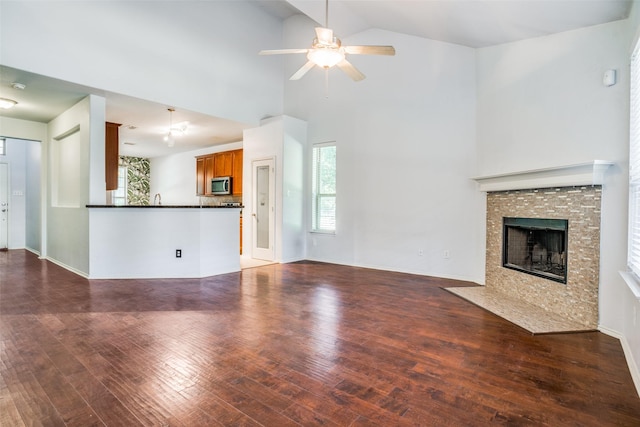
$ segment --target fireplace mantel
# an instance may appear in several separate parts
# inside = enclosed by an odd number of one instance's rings
[[[479,183],[479,190],[488,192],[497,191],[516,190],[538,188],[561,187],[589,185],[602,185],[604,181],[604,176],[607,169],[615,163],[598,159],[590,162],[584,163],[539,169],[476,177],[471,178]]]

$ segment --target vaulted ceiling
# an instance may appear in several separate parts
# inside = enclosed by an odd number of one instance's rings
[[[632,2],[625,0],[331,0],[328,4],[328,26],[343,38],[370,28],[375,28],[477,48],[535,37],[623,19],[628,16]],[[166,147],[158,149],[158,130],[168,126],[169,113],[158,115],[158,111],[166,111],[167,106],[80,86],[6,67],[0,67],[0,96],[16,99],[22,105],[30,108],[18,108],[0,113],[4,116],[42,122],[47,122],[91,92],[107,98],[107,120],[137,126],[136,132],[127,134],[128,129],[123,129],[121,143],[129,142],[136,145],[122,145],[122,154],[147,157],[168,154]],[[241,140],[243,128],[256,125],[235,122],[187,111],[176,111],[174,121],[190,121],[192,132],[181,145],[181,150],[191,150],[218,143]],[[326,20],[326,0],[245,0],[282,20],[296,14],[304,14],[324,27]],[[28,84],[27,90],[17,91],[10,87],[16,81]],[[216,128],[215,136],[206,130]]]

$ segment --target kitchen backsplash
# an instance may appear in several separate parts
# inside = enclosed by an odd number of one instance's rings
[[[234,196],[231,195],[227,196],[200,196],[200,204],[204,206],[218,206],[224,203],[242,203],[242,196]]]

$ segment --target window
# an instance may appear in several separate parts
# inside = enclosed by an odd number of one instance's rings
[[[114,191],[113,196],[113,201],[114,205],[122,206],[127,204],[127,166],[118,166],[118,188]]]
[[[6,155],[6,139],[4,138],[0,138],[0,155]]]
[[[312,189],[312,232],[321,232],[334,233],[336,228],[336,145],[334,141],[329,143],[313,144]]]
[[[640,43],[638,43],[635,48],[631,58],[630,106],[630,132],[629,183],[629,197],[628,266],[630,270],[636,277],[636,279],[640,279]]]

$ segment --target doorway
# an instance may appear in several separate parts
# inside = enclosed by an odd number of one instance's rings
[[[252,192],[252,203],[253,207],[252,218],[252,258],[270,261],[274,261],[275,257],[275,165],[273,157],[269,159],[252,161],[252,175],[253,179]]]
[[[8,176],[9,178],[8,169],[8,163],[0,163],[0,250],[8,250],[8,232],[9,228],[8,213],[8,205],[9,199],[8,194],[9,190]]]

